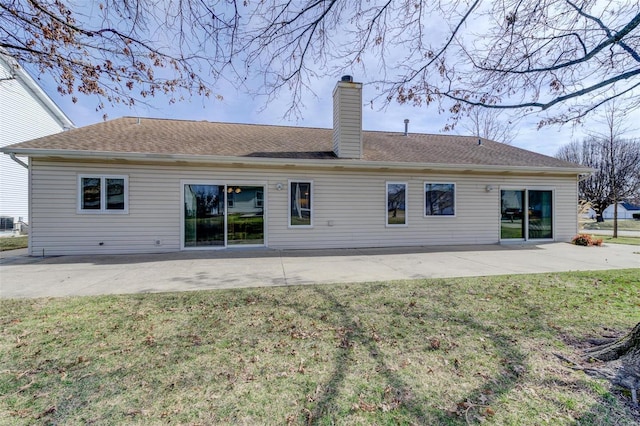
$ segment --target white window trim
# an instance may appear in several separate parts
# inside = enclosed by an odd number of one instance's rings
[[[113,214],[120,215],[129,213],[129,192],[128,175],[114,175],[92,174],[81,174],[77,176],[77,214],[88,214],[111,215]],[[124,209],[120,210],[116,209],[106,209],[106,179],[124,179]],[[82,180],[82,179],[86,178],[100,179],[100,209],[82,209],[82,203],[83,199]]]
[[[406,182],[391,181],[387,181],[385,187],[385,226],[393,228],[402,227],[408,227],[408,183]],[[388,220],[389,220],[388,212],[389,198],[388,200],[389,192],[389,185],[405,185],[405,224],[390,224]]]
[[[428,181],[424,181],[422,186],[423,196],[423,218],[455,218],[457,215],[457,186],[455,182],[450,182]],[[435,185],[453,185],[453,215],[435,215],[434,214],[428,215],[426,208],[426,184]]]
[[[288,210],[287,208],[288,213],[287,216],[288,220],[287,224],[289,229],[308,229],[314,227],[314,207],[315,203],[314,196],[314,181],[309,179],[289,179],[287,184],[288,192],[288,204],[287,202]],[[291,220],[291,183],[310,183],[310,209],[310,225],[292,225]]]

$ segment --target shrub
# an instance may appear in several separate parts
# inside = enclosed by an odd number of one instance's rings
[[[602,239],[598,239],[588,234],[578,234],[572,239],[572,243],[576,245],[587,246],[601,246],[603,241]]]
[[[633,213],[632,215],[633,219],[638,220],[640,220],[640,213]]]

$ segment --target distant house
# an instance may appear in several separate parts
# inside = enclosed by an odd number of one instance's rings
[[[362,85],[347,77],[337,83],[333,93],[333,129],[309,128],[124,117],[2,148],[1,152],[30,157],[32,224],[30,246],[31,254],[139,253],[252,246],[279,249],[376,247],[568,241],[577,233],[578,180],[582,175],[590,173],[590,169],[508,145],[473,137],[362,130]]]
[[[55,104],[31,77],[12,57],[7,55],[0,50],[0,148],[9,145],[60,132],[74,127],[71,121]],[[14,160],[8,156],[3,155],[0,159],[0,215],[3,219],[3,228],[7,228],[10,223],[16,224],[20,221],[29,222],[28,195],[29,194],[27,169],[20,163],[21,159]]]
[[[630,203],[626,202],[619,202],[618,205],[618,210],[617,214],[619,219],[633,219],[633,213],[640,214],[640,206],[634,205]],[[614,219],[614,205],[611,205],[603,211],[603,219]]]

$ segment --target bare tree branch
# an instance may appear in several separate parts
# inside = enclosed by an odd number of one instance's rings
[[[640,106],[637,90],[640,71],[640,3],[623,0],[609,0],[604,8],[597,0],[490,0],[484,3],[479,0],[371,0],[363,3],[344,0],[257,1],[217,0],[109,0],[72,6],[64,0],[0,0],[0,45],[17,60],[54,76],[62,94],[93,93],[112,103],[132,104],[160,92],[169,94],[172,102],[186,95],[207,96],[214,93],[221,79],[266,98],[266,104],[287,92],[289,114],[300,115],[302,103],[323,75],[337,76],[356,67],[377,90],[372,100],[386,106],[392,101],[420,106],[435,106],[450,117],[451,126],[477,107],[545,112],[541,125],[584,119],[614,99],[631,109]]]

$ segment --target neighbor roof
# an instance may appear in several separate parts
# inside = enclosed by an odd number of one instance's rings
[[[640,210],[640,206],[632,204],[628,202],[622,202],[621,205],[628,211],[633,211]]]
[[[329,129],[194,121],[124,117],[5,147],[3,152],[34,156],[62,156],[83,153],[98,157],[117,158],[135,154],[149,155],[153,157],[176,156],[185,159],[201,157],[213,158],[218,157],[288,159],[340,162],[333,152],[333,130]],[[409,163],[414,164],[496,166],[534,168],[561,168],[584,172],[589,170],[572,163],[504,144],[483,139],[480,145],[478,137],[449,135],[409,134],[375,131],[363,131],[363,158],[349,162],[386,163]]]

